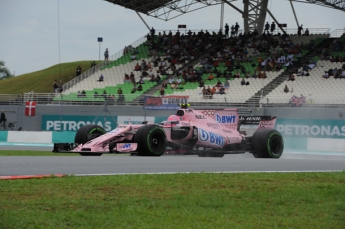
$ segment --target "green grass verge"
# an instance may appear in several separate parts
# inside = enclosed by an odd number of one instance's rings
[[[13,150],[0,150],[0,156],[81,156],[77,153],[54,153],[50,151],[31,151]],[[124,155],[128,156],[130,154],[104,154],[101,156],[115,156]]]
[[[11,78],[4,80],[0,80],[0,94],[20,94],[32,91],[36,93],[53,93],[53,84],[54,80],[62,80],[63,83],[66,83],[72,79],[76,76],[76,68],[80,65],[82,69],[82,73],[86,71],[90,68],[91,60],[87,61],[82,61],[65,63],[61,63],[61,75],[60,72],[60,65],[55,65],[43,70],[21,75]],[[96,61],[97,64],[100,61]]]
[[[0,181],[0,228],[151,228],[283,228],[345,228],[345,172],[333,172],[331,173],[263,173],[213,174],[204,173],[188,174],[142,175],[79,177],[49,178],[25,180],[6,180]]]

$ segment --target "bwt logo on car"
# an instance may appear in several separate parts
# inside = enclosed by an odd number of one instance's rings
[[[216,134],[212,132],[206,131],[202,129],[199,128],[199,140],[204,142],[208,142],[208,140],[211,144],[215,144],[218,145],[222,147],[225,143],[225,140],[223,136]]]
[[[221,116],[217,114],[216,115],[216,122],[222,124],[229,124],[236,123],[236,116],[232,115],[234,116]]]
[[[127,149],[131,148],[131,144],[129,143],[127,144],[122,145],[122,147],[123,149]]]

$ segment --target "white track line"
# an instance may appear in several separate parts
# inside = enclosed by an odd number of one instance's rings
[[[156,175],[175,174],[190,174],[201,173],[210,174],[215,173],[213,174],[230,173],[306,173],[325,172],[341,172],[345,171],[345,170],[321,170],[317,171],[315,170],[312,170],[308,171],[229,171],[209,172],[169,172],[149,173],[117,173],[97,174],[74,174],[70,176],[103,176],[122,175]]]

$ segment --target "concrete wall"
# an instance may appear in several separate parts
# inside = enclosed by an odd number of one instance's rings
[[[103,106],[87,106],[83,105],[77,106],[42,105],[37,105],[35,117],[24,116],[25,106],[7,105],[8,106],[0,105],[0,112],[5,112],[8,122],[16,122],[15,131],[21,126],[23,130],[30,131],[41,131],[42,115],[71,115],[83,117],[84,116],[98,116],[103,117],[104,115],[111,116],[105,112]],[[252,109],[252,115],[265,115],[276,116],[283,119],[316,119],[345,120],[345,108],[316,108],[294,107],[268,108],[263,107],[261,108],[256,108]],[[107,109],[112,116],[149,116],[154,117],[161,116],[166,117],[175,112],[173,111],[157,110],[144,110],[139,106],[108,106]],[[201,107],[205,109],[214,109],[214,107]]]

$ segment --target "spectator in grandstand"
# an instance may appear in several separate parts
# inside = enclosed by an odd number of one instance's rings
[[[309,66],[308,64],[308,69],[312,69],[316,66],[316,62],[314,61],[310,61]]]
[[[201,98],[207,98],[207,88],[206,90],[205,86],[204,87],[203,85],[202,92],[203,97]]]
[[[79,76],[81,74],[82,70],[81,66],[79,65],[76,70],[76,76]]]
[[[101,74],[99,77],[98,81],[101,82],[103,82],[104,78],[105,77]]]
[[[155,34],[155,29],[152,27],[150,31],[150,32],[152,39],[154,38]]]
[[[160,90],[160,95],[163,96],[165,95],[165,88],[162,86]]]
[[[287,85],[285,85],[284,90],[285,93],[288,93],[289,91],[289,89]]]
[[[105,99],[107,97],[107,93],[106,90],[104,90],[102,95]]]
[[[81,98],[82,96],[81,91],[78,91],[77,94],[77,98]]]
[[[98,98],[99,95],[97,91],[95,91],[94,94],[94,98]]]
[[[207,89],[206,92],[207,90],[206,94],[206,98],[211,99],[213,98],[212,94],[213,95],[212,90],[209,85]]]
[[[148,81],[152,82],[155,82],[155,78],[154,74],[151,74],[150,76],[150,80]]]
[[[235,28],[233,24],[231,27],[231,37],[235,37]]]
[[[305,71],[303,67],[302,70],[297,73],[297,76],[309,76],[308,69],[306,70]]]
[[[141,71],[141,67],[138,62],[135,66],[134,71]]]
[[[226,22],[225,29],[225,34],[226,38],[229,38],[229,26]]]
[[[170,88],[173,89],[177,89],[177,84],[174,79],[170,84]]]
[[[333,74],[334,78],[338,78],[340,73],[338,69],[336,67],[333,71]]]
[[[103,60],[108,62],[109,52],[107,47],[106,50],[104,53],[104,57],[105,59]]]
[[[123,102],[124,101],[124,97],[123,92],[121,87],[120,87],[117,92],[118,96],[117,102],[120,103],[118,102]]]
[[[221,81],[220,80],[219,78],[216,84],[217,87],[221,87],[223,85]]]
[[[136,54],[133,53],[131,56],[131,60],[136,60]]]
[[[128,53],[128,49],[126,45],[123,51],[123,55],[127,54]]]
[[[157,76],[155,78],[155,82],[159,83],[161,79],[161,78],[158,73]]]
[[[136,92],[138,88],[135,83],[132,83],[132,87],[133,85],[131,92],[132,94]]]
[[[245,78],[242,78],[241,83],[242,87],[244,85],[250,85],[249,81],[246,82],[244,79]]]
[[[300,25],[298,28],[298,36],[301,36],[303,31],[303,25]]]
[[[177,83],[177,89],[179,86],[180,84],[181,86],[182,82],[182,78],[181,80],[180,76],[177,76],[176,80],[175,81],[176,85]]]
[[[204,87],[204,85],[205,85],[203,80],[202,79],[199,83],[199,87]]]
[[[238,35],[238,31],[240,27],[236,21],[235,28],[235,35],[237,36]]]
[[[214,93],[215,95],[217,90],[215,86],[214,85],[211,90],[212,96]]]
[[[59,87],[56,81],[57,80],[54,80],[53,87],[53,92],[56,93],[58,92],[58,89]]]
[[[304,34],[305,36],[309,36],[309,31],[307,27]]]
[[[174,80],[172,76],[170,76],[168,80],[169,85],[170,84],[174,82]]]
[[[137,84],[144,84],[143,74],[142,76],[141,74],[139,81],[138,80]]]
[[[327,71],[326,70],[322,76],[323,78],[328,79],[330,77]]]
[[[122,88],[120,87],[117,92],[118,95],[123,94]]]
[[[293,74],[291,74],[287,80],[288,81],[294,81],[295,79],[295,75]]]
[[[261,71],[259,75],[260,80],[261,79],[263,79],[267,78],[266,72],[265,71]]]
[[[270,28],[272,35],[275,30],[276,26],[276,25],[274,21],[273,21]]]
[[[225,88],[223,87],[221,87],[219,91],[219,94],[225,94]]]
[[[212,72],[211,72],[207,79],[208,80],[213,80],[214,78],[214,76]]]
[[[82,95],[80,96],[85,98],[86,97],[86,93],[85,90],[82,90],[81,94]]]
[[[265,31],[269,32],[270,26],[268,22],[265,24],[265,30],[264,28],[265,32],[267,32]]]
[[[339,78],[345,78],[345,69],[342,69],[342,72]]]
[[[91,63],[91,67],[93,74],[95,72],[96,62],[94,61],[92,62]]]
[[[162,84],[162,88],[163,86],[166,90],[167,88],[167,81],[165,80]]]
[[[124,81],[125,82],[132,82],[131,77],[126,73],[125,72]],[[133,77],[134,79],[134,74]]]

